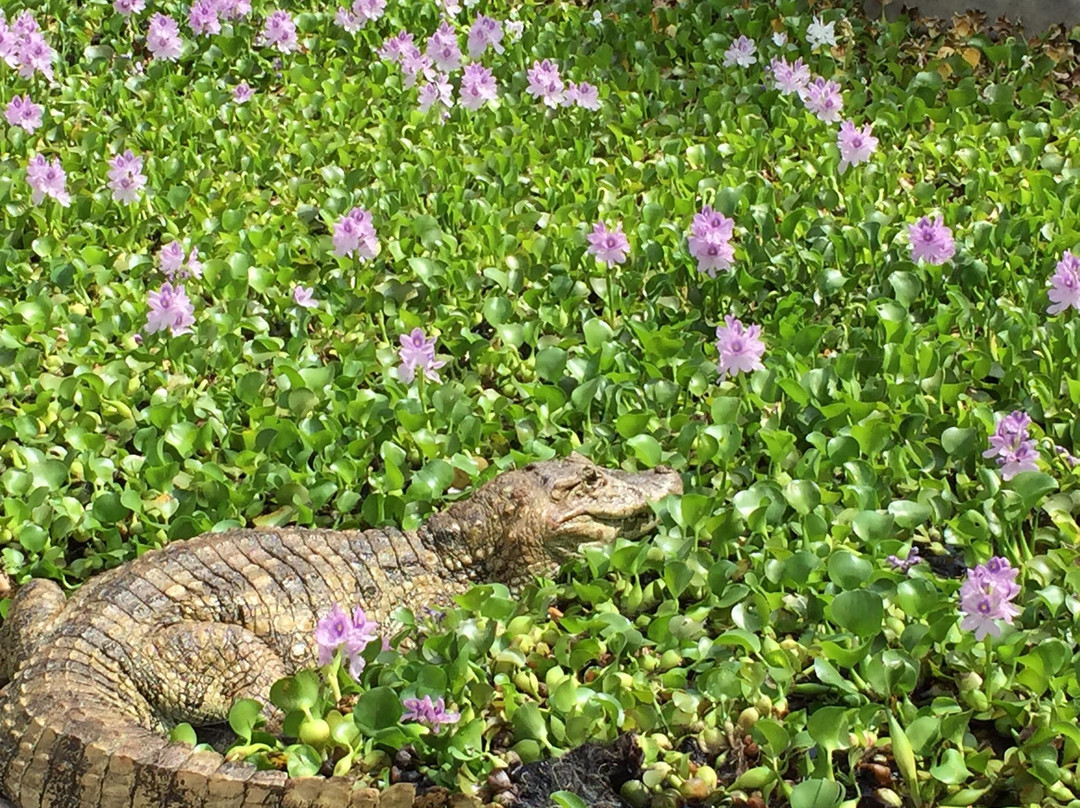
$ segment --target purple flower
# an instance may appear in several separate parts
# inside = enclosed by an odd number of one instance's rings
[[[523,33],[524,23],[519,20],[507,20],[504,25],[504,30],[510,37],[512,41],[516,41],[520,39]]]
[[[439,725],[455,723],[460,719],[460,713],[447,711],[443,697],[439,697],[433,704],[430,696],[426,696],[422,699],[418,698],[406,698],[401,701],[405,710],[401,720],[425,724],[433,729],[437,729]]]
[[[215,0],[195,0],[189,10],[188,22],[194,34],[199,35],[217,34],[221,32],[221,27],[218,15],[218,8]]]
[[[157,254],[158,267],[169,280],[184,279],[190,276],[201,277],[203,268],[202,264],[198,259],[198,248],[192,248],[186,259],[182,244],[178,241],[172,241],[162,247]]]
[[[1067,448],[1063,446],[1055,444],[1055,451],[1062,455],[1062,459],[1072,468],[1074,468],[1080,464],[1080,458],[1077,457],[1071,454]]]
[[[273,46],[281,53],[289,53],[297,50],[299,46],[295,22],[287,11],[277,10],[269,14],[265,21],[264,26],[257,44]]]
[[[67,207],[70,203],[70,197],[65,188],[66,175],[57,157],[48,162],[43,155],[37,154],[30,159],[26,171],[26,179],[32,190],[32,203],[39,206],[46,196],[56,199],[62,206]]]
[[[300,285],[296,285],[293,290],[292,297],[295,304],[303,308],[310,308],[317,307],[317,303],[313,298],[313,290]]]
[[[434,382],[442,382],[437,372],[439,368],[444,367],[447,362],[435,359],[435,337],[427,338],[422,329],[417,327],[408,335],[399,335],[400,346],[399,355],[401,363],[398,367],[399,378],[406,384],[411,384],[415,377],[416,368],[421,368],[425,377]]]
[[[21,96],[15,95],[5,108],[5,117],[10,126],[19,126],[28,132],[33,132],[42,125],[43,108],[32,101],[28,95]]]
[[[477,16],[468,33],[467,48],[469,56],[474,59],[479,58],[490,45],[497,53],[502,53],[504,49],[501,43],[503,36],[503,30],[502,23],[483,14]]]
[[[1003,480],[1009,480],[1022,471],[1038,471],[1037,461],[1039,456],[1034,439],[1029,437],[1028,430],[1031,424],[1031,418],[1021,411],[1014,411],[999,422],[994,433],[989,440],[991,448],[983,453],[984,457],[995,457],[1002,470]]]
[[[233,90],[233,99],[236,104],[244,104],[253,97],[253,89],[244,81],[235,86]]]
[[[460,89],[460,105],[469,109],[477,109],[485,103],[496,98],[497,94],[496,82],[491,70],[479,64],[475,63],[466,66],[462,77]]]
[[[580,107],[594,111],[599,109],[601,104],[597,87],[586,82],[577,83],[569,82],[566,87],[563,103],[566,105],[575,104]]]
[[[344,644],[352,625],[348,615],[336,602],[327,614],[317,622],[315,633],[315,637],[318,650],[318,664],[323,665],[328,664],[339,647]]]
[[[395,62],[399,61],[404,47],[408,45],[413,45],[414,36],[410,33],[403,30],[396,35],[384,41],[383,45],[376,50],[379,56],[386,61]]]
[[[736,64],[742,67],[749,67],[757,62],[755,43],[744,35],[741,35],[730,45],[724,55],[723,66],[728,67]]]
[[[886,562],[895,569],[906,573],[915,565],[923,561],[920,555],[918,548],[913,546],[909,552],[906,559],[901,559],[895,555],[891,555],[887,557]]]
[[[445,20],[427,42],[426,54],[432,61],[437,69],[445,73],[449,73],[458,69],[461,65],[462,53],[459,46],[457,35],[452,26]]]
[[[726,315],[724,326],[716,326],[716,344],[719,354],[718,368],[721,380],[727,373],[733,376],[741,373],[764,368],[761,358],[765,350],[765,344],[760,340],[761,326],[753,325],[747,328],[732,315]]]
[[[847,120],[842,123],[837,138],[837,144],[841,154],[841,161],[839,165],[839,171],[842,175],[849,165],[857,165],[867,162],[878,144],[878,140],[871,135],[872,123],[863,126],[861,130],[855,128],[853,121]]]
[[[1080,312],[1080,258],[1068,250],[1056,266],[1056,271],[1049,281],[1052,288],[1047,292],[1052,304],[1047,310],[1048,314],[1054,315],[1058,314],[1071,306]]]
[[[1019,571],[1010,566],[1006,559],[995,557],[985,564],[968,570],[967,577],[960,590],[960,608],[964,616],[960,628],[974,631],[976,640],[981,640],[988,635],[999,637],[1002,629],[993,621],[1001,619],[1010,625],[1020,612],[1011,602],[1020,594],[1020,587],[1015,581]]]
[[[172,337],[191,332],[190,326],[194,323],[194,308],[183,286],[174,287],[171,283],[165,282],[157,292],[150,292],[148,296],[149,312],[146,327],[147,334],[170,328]]]
[[[239,19],[249,15],[252,9],[250,0],[215,0],[219,18],[229,20]]]
[[[827,81],[819,76],[798,92],[807,109],[824,122],[831,123],[838,121],[843,103],[839,85],[832,81]]]
[[[35,72],[40,72],[48,78],[52,78],[53,74],[52,61],[55,54],[40,32],[38,25],[29,12],[24,12],[16,20],[9,32],[9,43],[5,50],[5,57],[10,63],[13,57],[20,76],[27,79],[32,78]]]
[[[115,12],[125,16],[131,16],[132,14],[139,13],[145,9],[145,0],[114,0],[113,6]]]
[[[335,224],[333,236],[334,254],[339,257],[351,257],[355,251],[363,261],[374,258],[378,252],[378,242],[370,213],[362,207],[355,207]]]
[[[362,27],[363,21],[360,17],[356,15],[350,10],[339,6],[336,11],[335,16],[335,24],[341,27],[348,33],[354,33]]]
[[[614,229],[608,229],[603,222],[597,222],[592,232],[586,237],[589,244],[588,253],[595,256],[599,260],[606,263],[609,267],[625,262],[630,248],[629,241],[623,232],[621,222],[616,225]]]
[[[437,74],[433,67],[432,60],[412,44],[405,45],[400,56],[400,62],[405,79],[402,85],[406,88],[411,88],[419,76],[423,76],[428,83],[436,78]],[[432,97],[431,104],[436,99]],[[424,110],[430,107],[430,102]]]
[[[832,46],[837,44],[836,36],[834,31],[835,21],[831,21],[827,23],[823,23],[820,16],[815,16],[810,24],[808,25],[806,33],[807,41],[812,51],[817,49],[822,45],[827,45]]]
[[[146,184],[147,178],[142,172],[142,157],[134,155],[135,154],[129,149],[109,161],[108,186],[112,191],[113,199],[128,205],[135,203]]]
[[[443,107],[442,116],[444,120],[449,114],[449,109],[453,104],[453,89],[446,74],[437,73],[432,79],[420,88],[418,107],[421,112],[426,112],[438,101]]]
[[[694,217],[688,242],[690,254],[698,260],[698,270],[715,278],[717,269],[731,270],[734,258],[734,248],[730,243],[734,228],[734,221],[708,206],[704,206],[702,210]]]
[[[172,18],[160,13],[154,13],[150,18],[148,25],[148,32],[146,38],[146,46],[154,58],[175,61],[180,57],[182,48],[182,44],[179,34],[179,25]]]
[[[955,245],[951,230],[943,224],[943,217],[939,215],[933,221],[924,216],[916,223],[909,226],[909,238],[911,245],[912,261],[916,262],[921,259],[935,265],[940,265],[952,258],[955,253]]]
[[[559,74],[558,67],[548,59],[535,61],[532,67],[526,72],[529,82],[527,92],[537,98],[542,99],[547,106],[554,107],[561,103],[564,90],[564,83]]]
[[[316,624],[315,637],[318,650],[318,665],[325,665],[330,663],[338,649],[343,647],[344,653],[349,660],[349,672],[355,678],[359,676],[365,665],[362,653],[369,643],[378,637],[377,630],[377,623],[368,619],[362,607],[355,608],[352,618],[335,602],[327,614]]]
[[[372,21],[376,20],[383,16],[386,6],[386,0],[353,0],[352,9],[352,13],[363,22]]]

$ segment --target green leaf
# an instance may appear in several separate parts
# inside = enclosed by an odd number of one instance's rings
[[[958,750],[951,748],[945,750],[938,764],[930,768],[930,774],[938,781],[951,785],[957,785],[965,782],[972,776],[965,764],[963,757]]]
[[[838,551],[830,555],[827,564],[827,571],[830,579],[843,589],[848,590],[858,589],[865,586],[873,570],[873,565],[869,561],[846,551]]]
[[[884,615],[883,603],[880,596],[868,590],[862,589],[842,592],[835,597],[827,610],[831,620],[841,627],[852,632],[861,637],[867,637],[879,633]]]
[[[652,468],[660,464],[662,449],[660,443],[653,436],[646,434],[639,434],[627,440],[627,445],[633,450],[635,455],[647,468]]]
[[[855,534],[865,541],[872,543],[876,543],[891,537],[893,525],[893,516],[887,512],[863,510],[856,514],[852,522]]]
[[[903,528],[913,528],[929,519],[933,510],[928,506],[921,503],[909,500],[895,500],[888,505],[888,511],[894,518],[899,526]]]
[[[260,718],[262,706],[259,702],[252,699],[242,699],[234,703],[228,714],[228,722],[233,732],[243,740],[250,742],[252,732]]]
[[[532,740],[546,745],[548,735],[546,722],[537,705],[532,703],[525,703],[516,709],[511,717],[511,723],[514,731],[514,735],[517,740]]]
[[[549,799],[561,808],[588,808],[587,804],[580,796],[570,791],[560,790],[551,793]]]
[[[391,687],[379,686],[360,694],[353,709],[353,720],[361,730],[370,734],[393,726],[399,722],[404,712],[400,698]]]
[[[838,783],[828,780],[810,778],[801,781],[791,790],[790,803],[791,808],[836,808],[843,796],[844,790]]]
[[[946,452],[955,459],[962,459],[971,455],[976,447],[977,433],[975,429],[970,428],[948,427],[942,434],[941,443]]]

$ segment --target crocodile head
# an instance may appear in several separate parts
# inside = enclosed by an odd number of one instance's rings
[[[532,575],[550,574],[562,561],[577,553],[581,544],[592,542],[608,542],[619,536],[635,538],[656,525],[651,503],[683,491],[680,475],[661,466],[638,474],[603,468],[575,453],[564,459],[538,462],[499,475],[468,498],[429,520],[428,532],[445,563],[477,580],[499,581],[509,584],[525,582]]]
[[[661,465],[647,472],[633,473],[602,468],[575,452],[568,459],[532,464],[524,468],[523,473],[533,475],[541,492],[539,506],[544,512],[543,534],[539,542],[545,554],[559,564],[578,551],[580,545],[590,542],[609,542],[620,536],[631,539],[636,538],[654,527],[657,521],[650,504],[669,494],[682,494],[682,480],[678,474]]]

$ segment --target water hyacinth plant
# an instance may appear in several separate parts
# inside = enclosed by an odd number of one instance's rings
[[[267,732],[257,703],[234,707],[235,757],[300,776],[340,774],[372,788],[438,785],[501,806],[524,788],[517,772],[550,756],[634,733],[626,780],[593,798],[645,808],[679,805],[1073,805],[1080,796],[1076,619],[1080,612],[1080,268],[1076,197],[1080,120],[1072,78],[1080,68],[1066,32],[1026,41],[1015,28],[963,14],[943,24],[866,18],[855,0],[839,2],[545,3],[365,0],[316,4],[201,0],[175,5],[116,0],[71,6],[17,3],[0,16],[0,140],[0,570],[16,587],[40,576],[72,588],[153,547],[230,527],[411,528],[500,469],[582,450],[608,469],[676,468],[687,493],[660,514],[657,532],[585,549],[552,579],[529,580],[519,592],[480,585],[434,618],[402,613],[372,626],[370,603],[328,604],[316,657],[264,698],[284,719]]]

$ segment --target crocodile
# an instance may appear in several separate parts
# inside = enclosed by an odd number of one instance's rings
[[[331,604],[360,605],[377,621],[387,621],[394,608],[451,605],[453,596],[478,583],[500,582],[517,591],[537,575],[549,575],[584,544],[640,535],[656,524],[651,502],[682,491],[680,475],[663,467],[636,473],[605,469],[576,453],[564,459],[538,462],[501,474],[409,532],[390,528],[346,531],[292,528],[227,530],[169,544],[92,578],[67,599],[56,583],[36,578],[16,591],[0,637],[0,739],[0,794],[20,808],[232,808],[372,805],[369,789],[358,789],[350,778],[288,778],[283,771],[266,771],[167,739],[169,729],[182,721],[200,726],[221,722],[236,699],[253,698],[265,704],[272,683],[316,662],[314,628]]]

